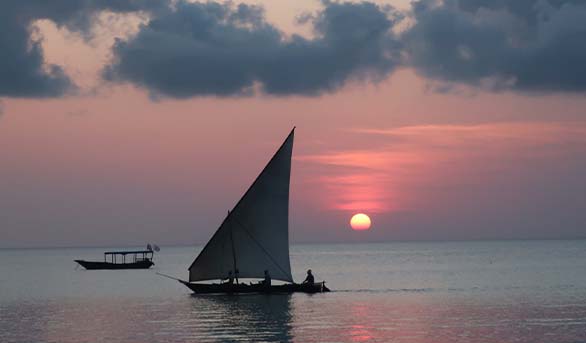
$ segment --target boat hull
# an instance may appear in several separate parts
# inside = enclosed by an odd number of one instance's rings
[[[148,260],[129,263],[122,263],[100,262],[94,261],[74,260],[81,266],[88,270],[109,270],[132,269],[147,269],[154,265],[153,261]]]
[[[325,282],[316,283],[311,285],[307,284],[293,284],[273,285],[268,287],[260,284],[210,284],[192,283],[180,280],[180,282],[197,294],[211,294],[215,293],[220,294],[231,294],[254,293],[293,293],[297,292],[306,293],[314,293],[331,292],[325,285]]]

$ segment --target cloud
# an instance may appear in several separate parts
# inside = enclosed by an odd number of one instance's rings
[[[323,9],[317,13],[304,16],[304,21],[313,27],[315,37],[310,39],[295,35],[288,37],[277,28],[266,21],[262,6],[213,2],[190,2],[179,0],[171,11],[161,12],[142,27],[136,36],[126,41],[118,40],[113,48],[115,58],[112,64],[106,67],[103,74],[106,80],[118,82],[130,82],[149,90],[153,95],[180,98],[209,95],[223,96],[252,94],[255,88],[259,88],[265,93],[276,95],[315,95],[336,90],[351,80],[360,80],[378,81],[386,78],[398,63],[400,51],[398,41],[390,30],[400,18],[400,14],[389,7],[382,7],[369,2],[356,3],[323,1]]]
[[[139,1],[135,0],[81,0],[77,1],[61,0],[48,1],[40,0],[8,0],[0,2],[0,57],[0,97],[53,97],[60,96],[76,87],[60,66],[45,63],[41,44],[42,38],[32,25],[35,20],[46,19],[53,21],[60,26],[65,26],[70,30],[88,34],[91,28],[93,15],[98,11],[107,10],[118,12],[129,12],[141,10],[152,10],[161,6],[162,1],[156,0]]]
[[[468,84],[494,90],[512,90],[532,92],[581,92],[586,90],[586,45],[583,40],[586,35],[586,2],[575,0],[447,0],[443,1],[421,0],[413,5],[414,25],[402,36],[409,55],[409,64],[426,77],[443,81]]]
[[[55,65],[43,65],[43,55],[40,41],[30,39],[31,33],[30,20],[17,18],[18,13],[13,13],[0,9],[0,48],[2,52],[0,56],[0,96],[17,97],[48,97],[60,95],[72,87],[72,83],[59,66]]]
[[[413,2],[411,12],[400,12],[391,7],[367,1],[353,2],[322,0],[322,7],[318,12],[301,15],[299,21],[313,29],[313,36],[287,35],[268,22],[261,6],[212,1],[194,2],[183,0],[56,0],[48,2],[41,0],[7,0],[0,3],[0,97],[58,97],[76,88],[60,66],[46,63],[41,45],[42,33],[35,30],[34,21],[46,19],[86,38],[92,37],[96,13],[103,11],[122,13],[143,12],[149,18],[136,35],[127,39],[118,39],[112,49],[113,60],[103,68],[102,78],[115,83],[131,83],[149,91],[152,98],[187,98],[197,96],[235,96],[262,93],[281,96],[293,95],[312,96],[335,91],[352,81],[377,82],[385,79],[398,67],[410,67],[435,84],[434,90],[448,92],[463,84],[494,91],[511,90],[529,93],[586,92],[586,45],[582,42],[586,33],[586,2],[579,0],[422,0]],[[410,20],[401,20],[410,14]]]

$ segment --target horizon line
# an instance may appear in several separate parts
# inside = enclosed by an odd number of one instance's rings
[[[380,244],[403,243],[422,243],[477,242],[495,242],[518,241],[579,241],[586,240],[586,236],[582,237],[552,238],[489,238],[467,239],[413,239],[391,240],[386,240],[382,241],[378,240],[350,241],[300,241],[292,242],[291,245],[337,245],[360,244]],[[86,249],[109,248],[134,248],[146,245],[145,244],[137,245],[128,244],[120,245],[59,245],[37,246],[24,246],[4,247],[0,246],[0,250],[24,250],[28,249],[32,250],[39,249]],[[185,244],[179,243],[162,245],[155,243],[160,247],[191,247],[195,248],[202,247],[207,243],[201,243]]]

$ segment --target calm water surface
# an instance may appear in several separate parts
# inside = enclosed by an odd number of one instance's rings
[[[46,249],[0,250],[0,342],[351,342],[443,343],[454,342],[586,343],[586,241],[502,241],[497,242],[463,242],[330,245],[294,245],[291,256],[295,279],[302,280],[306,269],[312,268],[317,279],[325,279],[334,292],[326,294],[219,296],[192,296],[187,288],[174,281],[157,276],[156,271],[186,278],[187,268],[200,249],[185,247],[166,247],[156,256],[154,269],[144,271],[86,271],[76,267],[72,259],[100,259],[105,249]]]

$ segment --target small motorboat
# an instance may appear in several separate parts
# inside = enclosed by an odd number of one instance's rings
[[[106,270],[129,269],[147,269],[154,265],[153,258],[153,250],[149,249],[150,250],[126,251],[110,251],[104,253],[104,261],[95,261],[73,260],[88,270]]]

